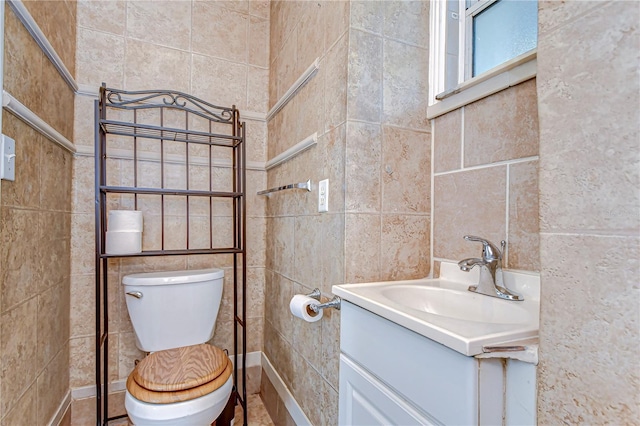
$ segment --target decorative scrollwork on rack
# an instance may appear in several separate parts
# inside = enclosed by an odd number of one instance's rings
[[[101,87],[105,92],[107,104],[106,106],[129,110],[168,107],[186,111],[197,115],[207,119],[223,123],[232,123],[235,108],[223,107],[211,104],[203,100],[181,92],[173,91],[126,91]]]

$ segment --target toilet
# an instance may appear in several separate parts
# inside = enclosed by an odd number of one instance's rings
[[[216,320],[222,297],[224,272],[219,269],[194,270],[132,274],[123,277],[122,283],[124,288],[126,303],[136,336],[136,345],[140,350],[151,353],[137,364],[127,380],[125,399],[125,408],[132,424],[139,426],[146,425],[210,425],[224,410],[233,388],[232,363],[224,351],[207,343],[213,336]]]

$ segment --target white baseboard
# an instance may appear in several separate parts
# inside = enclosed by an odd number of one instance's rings
[[[50,426],[59,426],[65,414],[69,408],[71,403],[71,391],[68,391],[58,408],[51,419],[47,425]]]
[[[298,425],[310,425],[312,424],[304,413],[302,409],[291,393],[282,379],[264,353],[262,353],[262,366],[272,385],[273,385],[295,423]]]

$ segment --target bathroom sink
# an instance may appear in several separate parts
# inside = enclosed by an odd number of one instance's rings
[[[424,282],[418,282],[413,285],[407,284],[390,284],[386,286],[381,286],[378,290],[381,296],[399,305],[409,309],[449,318],[474,322],[500,324],[525,324],[532,320],[532,315],[524,308],[517,303],[506,303],[502,300],[466,291],[459,291],[431,286]],[[441,284],[437,280],[431,284]]]
[[[443,262],[441,266],[441,278],[337,285],[331,290],[345,301],[359,306],[465,355],[472,356],[482,353],[484,346],[495,346],[518,340],[537,337],[539,324],[539,275],[504,270],[504,280],[508,288],[524,295],[524,301],[509,301],[467,291],[468,286],[477,283],[478,271],[461,272],[456,264]]]

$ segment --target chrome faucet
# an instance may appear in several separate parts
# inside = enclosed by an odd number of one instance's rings
[[[467,290],[481,294],[513,301],[523,301],[523,297],[512,292],[505,287],[503,283],[502,266],[502,259],[504,250],[506,245],[506,241],[501,240],[501,249],[498,249],[494,244],[487,240],[476,236],[467,235],[463,237],[467,241],[479,242],[483,244],[482,254],[482,258],[469,258],[461,260],[458,264],[461,270],[467,272],[476,266],[480,266],[480,276],[478,285],[469,287]]]

